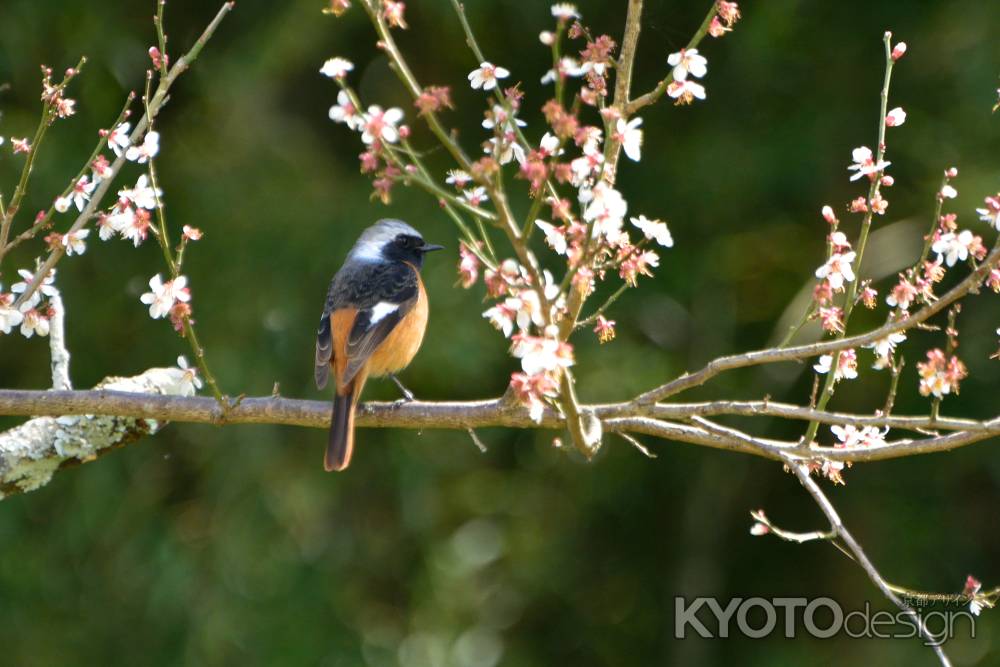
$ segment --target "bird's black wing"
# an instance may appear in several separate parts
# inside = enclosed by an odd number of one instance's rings
[[[350,382],[375,350],[416,303],[419,291],[417,274],[414,268],[405,263],[366,263],[342,268],[332,281],[317,337],[316,368],[317,383],[325,384],[329,371],[329,363],[333,352],[330,328],[330,313],[343,308],[356,308],[357,313],[346,344],[347,365],[341,383]]]

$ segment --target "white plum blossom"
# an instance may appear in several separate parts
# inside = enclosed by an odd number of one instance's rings
[[[642,123],[641,117],[636,117],[627,122],[623,118],[618,118],[616,125],[616,132],[615,139],[620,142],[626,156],[635,161],[639,161],[641,157],[641,148],[643,140],[643,132],[639,128]]]
[[[555,372],[573,365],[572,348],[566,343],[561,341],[554,337],[536,337],[520,334],[514,337],[511,353],[513,357],[521,359],[522,370],[529,375],[534,375]]]
[[[986,222],[1000,230],[1000,194],[993,196],[989,196],[984,199],[987,208],[977,208],[976,211],[980,216],[980,220]]]
[[[479,67],[468,74],[468,79],[472,88],[477,89],[481,88],[485,91],[494,89],[497,85],[499,79],[508,78],[510,71],[500,66],[496,66],[489,62],[482,62]]]
[[[638,217],[633,217],[629,219],[633,225],[641,230],[646,238],[654,240],[660,245],[664,247],[672,247],[674,243],[672,236],[665,222],[658,220],[649,220],[643,214]]]
[[[583,216],[585,220],[594,223],[594,236],[602,235],[602,231],[599,227],[604,226],[608,229],[616,227],[619,229],[627,211],[627,202],[618,191],[602,180],[591,189],[584,189],[580,191],[579,198],[580,202],[585,205]]]
[[[67,255],[71,256],[75,254],[82,255],[86,249],[85,239],[90,233],[90,229],[81,229],[63,235],[61,239],[62,244],[66,249]]]
[[[149,159],[156,156],[159,150],[159,133],[155,131],[150,131],[145,134],[142,145],[129,147],[125,153],[126,160],[133,161],[142,164],[146,163]]]
[[[151,187],[149,183],[149,178],[147,174],[142,174],[139,177],[134,188],[120,190],[118,194],[120,198],[132,202],[136,207],[151,210],[155,209],[157,200],[163,193],[161,189]]]
[[[454,186],[459,189],[463,189],[468,184],[472,181],[472,177],[465,171],[458,169],[452,169],[447,172],[446,183]]]
[[[48,318],[41,313],[35,308],[26,308],[22,306],[23,318],[20,329],[21,334],[26,338],[30,338],[36,334],[41,337],[48,336],[50,329],[50,323]]]
[[[182,395],[193,395],[197,389],[203,388],[203,383],[199,376],[196,368],[189,366],[187,359],[182,355],[177,358],[177,362],[178,368],[183,372],[183,380],[187,382],[191,385],[191,389],[190,394],[182,392]]]
[[[116,156],[121,156],[125,150],[129,148],[130,144],[129,133],[131,126],[130,122],[125,122],[118,125],[112,130],[108,136],[108,147],[114,152]]]
[[[603,153],[600,148],[597,142],[588,142],[583,147],[583,155],[571,161],[570,165],[573,176],[572,183],[578,187],[592,177],[598,176],[603,169],[604,159]]]
[[[403,118],[402,110],[394,107],[384,111],[379,105],[370,105],[363,119],[364,129],[361,140],[366,144],[371,144],[377,140],[394,143],[398,140],[399,134],[396,126]]]
[[[557,3],[551,6],[551,13],[553,17],[560,20],[579,19],[581,17],[575,5],[568,3]]]
[[[65,213],[69,208],[72,203],[72,198],[60,196],[55,200],[54,205],[55,210],[60,213]]]
[[[958,195],[957,189],[950,185],[946,184],[940,189],[940,195],[942,198],[953,199],[957,197]]]
[[[559,147],[560,141],[558,137],[546,131],[539,143],[539,152],[540,152],[547,157],[554,156],[563,152]]]
[[[856,352],[852,349],[840,351],[837,367],[834,374],[834,378],[837,382],[842,379],[854,379],[858,377]],[[833,361],[833,355],[828,354],[821,356],[813,367],[816,372],[821,374],[825,374],[830,372]]]
[[[13,328],[21,324],[24,318],[23,313],[13,307],[14,297],[10,294],[4,294],[0,284],[0,333],[9,334]]]
[[[852,158],[854,163],[849,166],[847,170],[857,172],[850,177],[851,182],[866,176],[871,176],[882,171],[892,164],[890,162],[882,160],[876,162],[871,150],[865,146],[861,146],[852,150]]]
[[[870,447],[884,445],[888,429],[882,430],[873,426],[864,427],[860,429],[853,425],[834,425],[829,428],[840,442],[838,446],[847,448],[858,447]]]
[[[477,207],[482,203],[488,200],[489,198],[485,187],[480,186],[471,190],[467,190],[462,193],[463,198],[471,205]]]
[[[51,269],[38,287],[23,305],[27,307],[34,307],[41,300],[42,296],[48,297],[52,297],[58,294],[58,290],[54,286],[55,275],[56,269]],[[22,268],[17,272],[23,280],[11,285],[11,292],[15,294],[20,294],[25,292],[29,284],[33,282],[35,275],[31,272]]]
[[[500,164],[508,164],[515,158],[519,164],[524,164],[526,157],[526,152],[523,146],[511,137],[501,140],[496,137],[492,137],[487,143],[488,144],[484,149],[484,153],[489,154],[496,155],[497,159]]]
[[[903,342],[907,339],[906,335],[902,332],[894,332],[885,337],[865,346],[872,349],[875,355],[875,361],[872,368],[878,370],[883,370],[892,366],[892,356],[897,345]]]
[[[527,122],[510,114],[502,105],[495,105],[482,122],[483,129],[493,129],[498,126],[505,132],[513,132],[515,127],[525,127]]]
[[[341,57],[336,57],[326,60],[320,70],[320,73],[330,78],[341,78],[354,69],[353,63]]]
[[[535,226],[542,230],[545,235],[546,242],[553,251],[561,255],[565,255],[568,247],[565,231],[546,221],[539,219],[535,221]]]
[[[836,291],[843,289],[845,282],[851,282],[855,280],[855,275],[853,271],[852,264],[856,256],[855,251],[844,253],[833,253],[824,265],[818,268],[815,273],[815,276],[820,279],[826,279],[829,283],[832,289]]]
[[[543,76],[540,81],[542,85],[555,82],[559,76],[581,77],[587,72],[586,66],[582,66],[573,58],[565,56],[558,61],[557,68],[549,69]]]
[[[354,106],[347,92],[342,89],[338,94],[337,99],[337,103],[329,108],[329,117],[333,122],[344,123],[352,130],[360,130],[364,124],[364,120],[362,116]]]
[[[189,302],[191,298],[190,291],[186,286],[187,280],[185,276],[179,276],[174,280],[163,283],[161,276],[158,274],[149,280],[150,291],[141,295],[140,302],[149,305],[149,313],[151,318],[158,319],[166,316],[176,302]]]
[[[74,185],[70,197],[77,210],[82,212],[84,207],[89,200],[97,184],[96,182],[90,181],[87,175],[83,175]]]
[[[969,252],[969,246],[974,242],[974,237],[971,231],[967,230],[963,230],[957,235],[953,232],[949,232],[941,235],[932,245],[932,251],[938,254],[938,262],[944,261],[950,267],[955,265],[957,261],[964,261],[968,258]]]
[[[692,80],[684,80],[680,81],[674,80],[668,87],[667,92],[670,97],[678,100],[678,103],[687,103],[696,98],[702,100],[706,99],[706,92],[704,87]]]
[[[907,114],[901,107],[897,107],[889,111],[885,119],[885,123],[887,127],[896,127],[904,124]]]
[[[685,81],[690,74],[698,78],[704,77],[707,72],[707,59],[699,54],[697,49],[682,49],[681,51],[673,53],[668,56],[668,63],[673,69],[673,77],[676,82]]]

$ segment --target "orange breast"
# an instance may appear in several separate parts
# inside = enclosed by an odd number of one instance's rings
[[[428,302],[425,289],[418,273],[418,295],[416,303],[372,354],[368,363],[368,373],[372,376],[379,376],[400,371],[410,363],[420,347],[425,332],[428,316]]]

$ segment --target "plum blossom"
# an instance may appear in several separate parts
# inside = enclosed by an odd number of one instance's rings
[[[551,15],[560,21],[566,21],[572,19],[579,19],[581,17],[575,5],[568,3],[557,3],[552,5],[551,10]]]
[[[366,144],[371,144],[378,140],[394,144],[399,138],[399,132],[396,126],[403,118],[402,110],[394,107],[384,111],[379,105],[371,105],[363,118],[363,126],[362,141]]]
[[[55,210],[60,213],[65,213],[69,208],[72,203],[72,198],[68,197],[60,196],[55,200],[53,205]]]
[[[834,291],[840,291],[844,286],[845,282],[851,282],[855,280],[855,275],[853,271],[852,264],[856,256],[855,251],[844,253],[833,253],[824,265],[818,268],[815,273],[815,276],[820,279],[826,279]]]
[[[654,240],[661,246],[666,247],[672,247],[674,243],[672,236],[666,224],[659,220],[649,220],[643,215],[630,218],[630,221],[633,225],[641,230],[646,238]]]
[[[908,280],[901,275],[899,283],[892,289],[886,299],[886,303],[891,307],[903,310],[908,310],[911,303],[915,300],[919,293],[918,289]]]
[[[21,324],[24,318],[23,313],[13,307],[14,299],[13,294],[5,294],[2,290],[2,285],[0,285],[0,333],[9,334],[13,328]]]
[[[593,223],[593,235],[606,237],[610,243],[614,243],[620,233],[622,221],[627,211],[627,203],[620,193],[603,180],[591,189],[580,190],[579,198],[580,202],[585,205],[583,216],[585,220]]]
[[[958,196],[958,192],[952,185],[945,184],[939,192],[939,197],[942,199],[953,199]]]
[[[147,174],[142,174],[139,177],[134,188],[128,189],[123,189],[118,192],[120,200],[132,202],[136,207],[151,210],[155,209],[157,205],[157,198],[163,195],[163,191],[159,188],[154,188],[150,186],[149,178]]]
[[[881,370],[892,367],[892,358],[897,345],[903,342],[907,339],[906,335],[902,332],[893,332],[887,336],[863,347],[873,349],[875,360],[872,369]]]
[[[597,335],[600,343],[604,343],[609,342],[615,338],[615,328],[616,322],[613,320],[608,320],[602,315],[598,315],[594,329],[594,331]]]
[[[579,64],[579,62],[573,58],[564,55],[559,61],[556,68],[550,69],[543,76],[540,81],[541,85],[552,83],[559,79],[567,77],[579,77],[585,74],[587,69]]]
[[[880,160],[876,162],[871,150],[865,146],[861,146],[852,150],[852,158],[855,162],[847,168],[851,171],[857,172],[851,176],[849,180],[854,181],[866,176],[873,178],[875,174],[882,171],[886,168],[891,165],[891,162]]]
[[[520,333],[512,337],[512,348],[511,352],[514,357],[521,359],[522,369],[527,375],[535,375],[545,373],[555,373],[574,364],[572,345],[553,337],[535,337]]]
[[[11,136],[11,146],[13,154],[23,153],[25,154],[31,151],[31,147],[29,140],[25,137],[19,139]]]
[[[464,241],[459,242],[459,249],[460,259],[458,269],[461,286],[466,289],[470,288],[475,283],[478,278],[480,266],[480,262],[478,258]]]
[[[131,146],[126,150],[125,155],[127,160],[136,162],[140,164],[144,164],[151,158],[157,156],[159,149],[159,133],[155,131],[150,131],[144,136],[143,143],[138,146]]]
[[[86,249],[85,239],[90,233],[90,229],[80,229],[73,232],[67,233],[61,237],[61,243],[66,249],[67,255],[71,256],[75,254],[82,255]]]
[[[896,107],[888,112],[885,121],[886,127],[896,127],[902,125],[906,119],[906,112],[900,107]]]
[[[465,171],[458,169],[452,169],[447,172],[446,183],[454,186],[458,189],[462,189],[472,181],[472,177]]]
[[[109,134],[107,142],[109,148],[119,157],[128,149],[131,143],[129,137],[129,132],[132,125],[128,122],[124,122],[116,126]]]
[[[467,190],[462,193],[463,198],[472,206],[478,207],[478,206],[489,199],[485,186],[480,186],[471,190]]]
[[[844,379],[853,379],[858,378],[856,353],[854,349],[848,349],[840,352],[834,376],[835,382]],[[825,374],[830,372],[833,361],[833,355],[827,354],[820,357],[818,361],[813,367],[816,372],[821,374]]]
[[[338,93],[337,100],[337,104],[331,106],[328,114],[330,119],[335,122],[346,124],[349,129],[357,131],[363,127],[365,122],[362,116],[355,107],[349,95],[346,91],[342,90]]]
[[[489,62],[482,62],[479,67],[468,74],[468,79],[473,90],[482,88],[485,92],[494,89],[497,85],[499,79],[508,78],[510,71],[500,66],[496,66]]]
[[[558,395],[558,383],[548,374],[531,375],[521,372],[516,372],[511,375],[510,387],[514,395],[522,405],[528,408],[530,418],[537,423],[541,421],[544,415],[545,407],[544,397],[552,398]]]
[[[707,72],[707,59],[699,54],[697,49],[681,49],[681,51],[673,53],[668,56],[668,64],[673,68],[672,73],[675,81],[685,81],[690,74],[698,78],[703,78]]]
[[[350,61],[341,57],[335,57],[326,60],[320,70],[320,73],[330,78],[340,79],[346,76],[348,72],[353,71],[354,65]]]
[[[58,294],[58,290],[55,288],[54,284],[56,269],[51,269],[39,286],[33,293],[29,299],[23,305],[29,307],[33,307],[40,301],[42,296],[48,297],[52,297]],[[11,285],[11,293],[18,294],[24,293],[27,289],[29,284],[33,282],[35,275],[31,272],[22,268],[17,272],[23,280]]]
[[[149,313],[151,318],[158,319],[166,316],[176,302],[189,302],[191,298],[190,291],[186,286],[187,280],[185,276],[179,276],[174,280],[164,283],[160,274],[156,274],[149,282],[150,291],[141,295],[140,302],[149,305]]]
[[[670,97],[676,100],[675,104],[679,105],[690,104],[696,98],[702,100],[706,99],[706,92],[703,86],[691,80],[675,81],[668,85],[667,92]]]
[[[957,235],[953,232],[949,232],[940,236],[933,244],[931,248],[933,252],[938,253],[938,262],[944,261],[949,267],[954,266],[957,261],[965,261],[969,255],[969,248],[975,239],[971,231],[964,230]]]
[[[958,393],[960,381],[968,375],[966,367],[957,356],[946,357],[942,350],[937,348],[927,351],[927,361],[916,363],[920,377],[919,391],[921,395],[926,396],[932,395],[939,399],[953,392]]]
[[[839,442],[836,446],[846,448],[879,446],[885,444],[885,437],[888,433],[888,429],[879,429],[878,427],[870,426],[859,428],[853,425],[834,425],[830,427],[831,432],[838,438]]]
[[[1000,231],[1000,192],[996,195],[992,196],[987,196],[984,200],[987,208],[977,208],[976,211],[980,216],[980,220],[989,223]]]
[[[640,128],[643,120],[639,117],[635,117],[626,123],[625,119],[619,118],[616,124],[616,132],[613,138],[620,143],[626,155],[634,161],[639,161],[641,156],[641,148],[643,140],[643,134]]]
[[[70,197],[77,210],[82,212],[84,207],[89,200],[97,184],[95,181],[91,181],[87,175],[83,175],[74,185]]]
[[[28,308],[22,307],[23,315],[23,319],[21,323],[20,332],[24,337],[29,338],[36,334],[41,337],[48,336],[50,329],[50,325],[49,318],[43,313],[34,307]]]
[[[187,359],[182,355],[177,358],[177,365],[183,374],[182,380],[190,384],[191,388],[190,393],[185,392],[181,392],[182,395],[193,395],[197,389],[203,388],[203,383],[199,376],[196,368],[189,366]]]
[[[566,255],[568,247],[566,235],[566,229],[563,227],[558,227],[546,221],[539,219],[535,221],[535,226],[542,230],[545,236],[546,242],[553,251],[561,255]]]

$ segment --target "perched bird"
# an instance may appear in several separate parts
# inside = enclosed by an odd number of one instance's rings
[[[368,376],[390,376],[408,398],[413,398],[394,375],[411,362],[422,342],[428,317],[427,295],[420,276],[424,255],[443,246],[427,244],[418,231],[400,220],[383,219],[366,229],[350,251],[343,265],[332,279],[317,334],[315,365],[315,378],[318,389],[325,388],[332,368],[335,381],[332,422],[324,463],[326,471],[343,470],[349,465],[353,449],[355,408]]]

